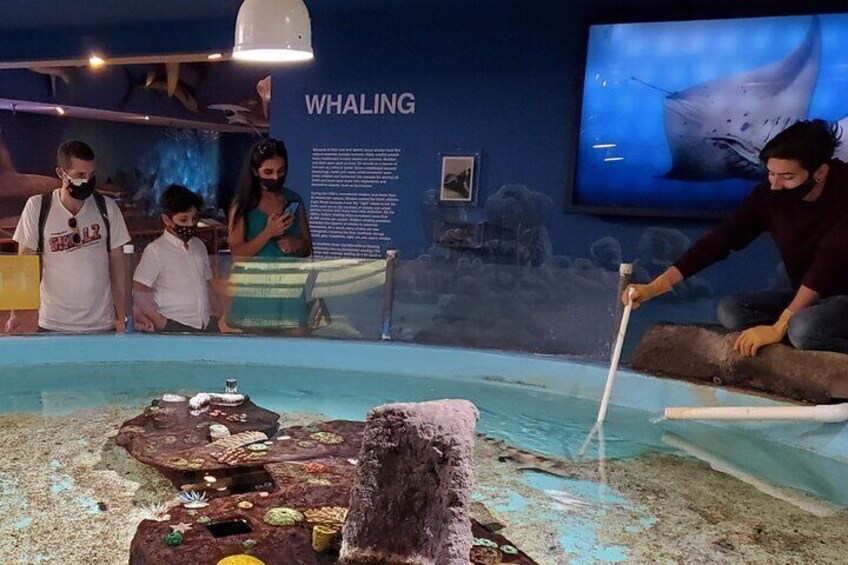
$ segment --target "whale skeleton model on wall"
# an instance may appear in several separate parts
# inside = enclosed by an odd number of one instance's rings
[[[255,132],[267,131],[270,125],[270,103],[272,95],[271,76],[269,75],[257,82],[256,90],[258,97],[250,100],[235,104],[223,103],[208,105],[207,109],[224,111],[228,124],[243,125],[253,128]]]
[[[672,158],[672,168],[663,178],[693,181],[710,181],[734,178],[762,180],[766,171],[759,159],[759,153],[769,140],[795,122],[807,119],[813,94],[818,81],[822,55],[821,26],[818,17],[813,17],[803,42],[784,59],[757,69],[697,85],[685,90],[669,94],[663,101],[665,132]],[[837,151],[837,157],[848,162],[848,138]],[[848,128],[848,115],[839,122],[840,135]]]
[[[57,177],[29,174],[20,174],[15,168],[10,154],[0,131],[0,227],[14,227],[20,215],[27,200],[33,195],[47,193],[60,186],[60,181]]]

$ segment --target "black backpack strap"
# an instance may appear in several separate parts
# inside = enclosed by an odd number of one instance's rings
[[[103,195],[96,191],[92,194],[101,216],[104,222],[106,237],[107,253],[111,252],[111,238],[110,221],[109,221],[105,198]]]
[[[38,218],[38,234],[37,253],[42,254],[44,250],[44,231],[51,206],[53,197],[53,191],[49,193],[45,193],[41,195],[41,201],[40,210]]]

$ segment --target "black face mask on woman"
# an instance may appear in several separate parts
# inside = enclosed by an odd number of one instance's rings
[[[68,186],[69,192],[71,197],[77,200],[83,201],[89,197],[94,191],[96,187],[96,178],[92,176],[88,179],[68,179],[69,184]]]
[[[282,192],[285,181],[285,177],[280,177],[276,179],[270,179],[260,178],[259,181],[262,187],[267,191],[271,193],[277,193]]]

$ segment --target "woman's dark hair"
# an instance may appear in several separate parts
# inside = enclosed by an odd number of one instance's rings
[[[170,184],[163,192],[160,198],[160,212],[171,218],[176,214],[187,212],[193,207],[200,211],[203,207],[204,202],[202,197],[184,186],[175,184]]]
[[[261,198],[261,188],[255,172],[264,161],[277,157],[282,157],[288,167],[288,153],[283,141],[272,139],[264,139],[253,145],[243,166],[233,201],[235,212],[233,218],[233,224],[245,216],[252,210],[257,207]]]
[[[777,159],[796,160],[811,174],[822,165],[829,162],[833,157],[835,150],[840,144],[839,138],[841,133],[838,125],[829,123],[820,119],[805,121],[799,121],[785,129],[766,144],[760,154],[761,161],[765,164],[768,160],[773,158]]]

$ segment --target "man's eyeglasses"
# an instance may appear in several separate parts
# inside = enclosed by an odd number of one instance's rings
[[[68,225],[71,229],[75,231],[72,238],[74,245],[81,245],[81,237],[78,226],[77,220],[74,216],[68,219]]]

